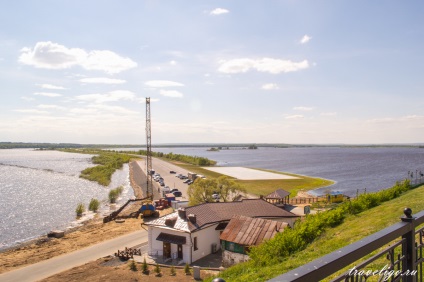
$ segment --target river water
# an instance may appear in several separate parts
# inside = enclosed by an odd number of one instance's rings
[[[124,193],[118,204],[123,203],[134,195],[129,183],[129,174],[127,165],[121,170],[116,172],[113,176],[111,185],[104,187],[90,181],[79,178],[80,171],[92,165],[90,155],[59,152],[60,151],[37,151],[30,149],[14,149],[12,150],[0,150],[0,193],[0,250],[45,234],[54,229],[63,229],[80,224],[75,218],[75,208],[80,201],[87,206],[91,198],[96,198],[104,202],[102,213],[109,213],[110,209],[106,204],[109,190],[124,184]],[[261,147],[256,150],[238,149],[222,150],[218,152],[209,151],[205,148],[195,147],[191,148],[154,148],[153,151],[182,154],[205,157],[217,161],[219,166],[239,166],[274,170],[324,178],[337,182],[328,188],[334,191],[340,191],[352,197],[358,191],[376,191],[391,187],[395,182],[408,177],[408,171],[414,172],[414,180],[417,171],[424,171],[424,149],[409,147],[384,147],[380,148],[334,147],[278,148]],[[320,195],[327,188],[314,191]]]
[[[110,208],[107,203],[109,190],[124,185],[124,191],[117,204],[122,204],[134,195],[129,182],[129,169],[127,164],[113,175],[111,185],[105,187],[79,177],[80,172],[86,168],[93,166],[91,159],[92,155],[68,153],[56,151],[40,151],[29,149],[12,149],[10,150],[0,150],[0,215],[0,250],[14,245],[46,234],[55,229],[65,229],[79,225],[85,220],[93,216],[92,212],[87,212],[85,216],[77,221],[75,217],[75,210],[79,202],[84,203],[87,210],[91,198],[95,198],[103,202],[100,212],[105,214],[110,212]]]
[[[415,180],[416,171],[424,171],[424,149],[416,147],[304,147],[282,148],[260,147],[256,150],[240,149],[242,148],[217,151],[207,151],[208,148],[154,148],[153,151],[181,154],[204,157],[217,161],[217,166],[240,166],[273,170],[323,178],[337,182],[330,187],[315,190],[315,194],[321,194],[329,188],[333,191],[340,191],[350,196],[354,196],[357,192],[362,193],[366,191],[376,191],[391,187],[398,181],[408,178],[408,171],[413,171]]]

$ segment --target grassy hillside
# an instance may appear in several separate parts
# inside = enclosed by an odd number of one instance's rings
[[[265,281],[300,266],[359,240],[369,235],[400,221],[400,217],[403,216],[403,209],[408,206],[412,209],[414,214],[424,209],[424,185],[420,187],[404,193],[400,197],[355,215],[349,215],[345,218],[343,223],[336,227],[328,229],[310,244],[302,251],[292,255],[283,261],[275,264],[259,266],[252,261],[234,266],[219,275],[227,281]]]

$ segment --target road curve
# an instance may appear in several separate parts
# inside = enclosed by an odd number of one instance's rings
[[[148,241],[147,230],[140,230],[125,235],[93,245],[89,247],[66,254],[61,255],[38,263],[34,264],[15,270],[0,274],[0,282],[31,282],[43,279],[72,268],[109,255],[113,255],[118,249],[123,249],[126,247],[134,247]]]

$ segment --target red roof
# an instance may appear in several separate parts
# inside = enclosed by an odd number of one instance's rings
[[[237,243],[237,244],[247,246],[258,245],[264,241],[273,238],[278,232],[282,232],[289,224],[285,222],[280,222],[258,218],[254,218],[238,215],[237,215],[232,218],[223,232],[220,237],[221,240]]]

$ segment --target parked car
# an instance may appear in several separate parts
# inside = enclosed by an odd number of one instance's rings
[[[170,190],[170,193],[172,193],[176,191],[180,191],[176,188],[174,188]]]
[[[160,182],[160,186],[165,186],[165,183],[164,182]]]
[[[212,196],[215,200],[219,200],[220,199],[220,195],[216,193],[214,194],[212,194]]]
[[[171,169],[170,174],[176,174],[176,172],[172,170]]]
[[[191,180],[190,180],[186,183],[189,185],[190,185],[194,182]]]
[[[182,193],[179,191],[175,191],[171,193],[174,194],[175,197],[182,197]]]
[[[192,180],[186,179],[187,180],[183,181],[183,183],[187,183],[191,181]]]

